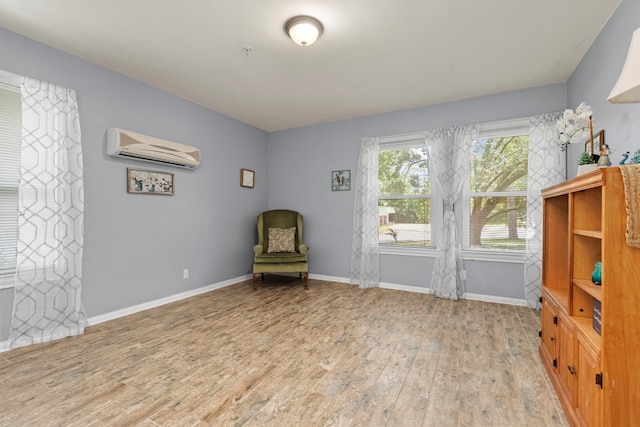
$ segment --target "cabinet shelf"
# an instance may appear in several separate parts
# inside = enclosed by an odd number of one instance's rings
[[[587,293],[597,300],[602,301],[602,286],[595,285],[591,280],[585,279],[581,279],[573,278],[573,284]]]
[[[640,352],[640,323],[635,321],[640,308],[640,267],[640,249],[626,245],[627,206],[622,175],[623,170],[618,167],[602,168],[543,190],[542,304],[540,356],[572,426],[625,426],[638,424],[637,409],[640,405],[640,394],[637,386],[640,382]],[[594,265],[600,261],[604,282],[600,287],[590,281]],[[594,320],[599,328],[600,334],[594,328]],[[593,377],[601,379],[597,384]]]
[[[546,287],[547,292],[552,298],[557,305],[566,309],[569,304],[569,298],[568,289],[552,288]]]
[[[602,239],[602,232],[598,230],[581,230],[583,229],[577,230],[577,229],[572,232],[576,235],[577,235],[594,238],[597,239]]]
[[[595,349],[599,351],[601,347],[601,337],[593,328],[592,318],[572,317],[573,323],[574,322],[576,327],[587,339],[591,345]]]

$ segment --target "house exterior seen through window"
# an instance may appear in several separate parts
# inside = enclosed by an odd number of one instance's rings
[[[528,162],[528,126],[519,124],[515,127],[507,122],[508,128],[499,128],[499,123],[491,125],[491,130],[481,130],[480,135],[471,148],[468,180],[463,189],[463,193],[458,203],[459,227],[463,237],[463,251],[471,253],[502,254],[522,254],[525,248]],[[423,139],[397,140],[380,144],[378,179],[378,242],[381,247],[394,248],[434,248],[436,240],[435,234],[441,227],[442,218],[441,197],[429,174],[430,150]]]
[[[428,172],[429,156],[429,150],[423,141],[407,141],[402,143],[386,144],[381,144],[379,155],[378,204],[379,217],[378,238],[379,244],[431,247],[431,185]]]

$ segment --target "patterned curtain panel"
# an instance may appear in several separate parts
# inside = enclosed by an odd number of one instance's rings
[[[356,187],[353,230],[351,269],[351,285],[357,285],[361,288],[379,287],[379,262],[378,239],[378,174],[379,152],[379,138],[362,138]]]
[[[456,300],[465,294],[465,284],[463,272],[462,245],[461,228],[462,208],[459,204],[461,192],[469,174],[469,162],[473,141],[478,137],[479,129],[477,125],[462,126],[441,129],[425,132],[425,138],[432,151],[430,169],[433,178],[432,183],[438,187],[443,199],[442,224],[441,229],[437,230],[436,245],[436,257],[432,274],[431,286],[436,296]]]
[[[557,136],[556,122],[561,118],[561,113],[549,113],[530,117],[529,136],[527,215],[527,236],[525,246],[524,283],[526,303],[532,308],[540,308],[542,273],[542,231],[543,219],[541,189],[561,182],[566,179],[566,152],[562,151]]]
[[[86,324],[86,316],[81,303],[81,290],[83,239],[83,173],[79,115],[75,91],[44,82],[25,78],[21,86],[22,102],[22,142],[19,192],[17,260],[14,303],[9,341],[12,348],[53,340],[82,333]]]

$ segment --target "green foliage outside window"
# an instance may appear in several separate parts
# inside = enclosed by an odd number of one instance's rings
[[[482,139],[474,142],[470,166],[469,194],[468,247],[502,250],[524,250],[524,231],[526,220],[526,200],[528,161],[528,134],[504,137]],[[380,242],[396,244],[411,244],[430,245],[431,233],[431,184],[429,178],[429,148],[417,144],[403,148],[381,149],[379,156],[379,174],[378,178],[379,200],[379,230]]]
[[[430,223],[430,201],[429,196],[431,191],[428,172],[428,150],[426,146],[413,146],[415,147],[393,149],[380,151],[379,156],[379,177],[378,184],[379,191],[380,227],[379,232],[381,236],[390,236],[394,239],[389,243],[430,245],[430,240],[425,225]],[[415,224],[412,230],[394,228],[394,224]]]
[[[526,197],[510,195],[505,192],[527,191],[528,151],[528,135],[523,135],[490,139],[478,140],[474,145],[470,168],[470,193],[506,193],[499,196],[486,196],[470,197],[470,214],[469,247],[486,247],[500,249],[515,249],[522,250],[524,246],[524,237],[518,235],[518,228],[524,228],[526,221]],[[481,237],[483,230],[487,225],[506,226],[508,231],[507,240],[489,239],[485,242]]]
[[[428,157],[427,146],[381,151],[379,155],[379,194],[384,195],[429,194],[431,189],[428,177]]]

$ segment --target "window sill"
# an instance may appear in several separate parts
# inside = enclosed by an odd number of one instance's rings
[[[378,246],[380,254],[389,255],[418,256],[416,257],[436,257],[436,250],[431,247],[409,246],[400,246],[382,245]]]
[[[521,252],[512,253],[506,252],[496,252],[477,250],[467,250],[462,252],[463,260],[472,261],[503,262],[510,263],[524,263],[525,255]],[[405,256],[428,257],[436,258],[437,250],[431,247],[419,247],[415,246],[399,247],[379,245],[379,254],[384,255],[398,255]]]
[[[485,261],[494,262],[517,263],[524,263],[525,255],[523,252],[500,252],[477,250],[463,250],[463,259],[470,261]]]

